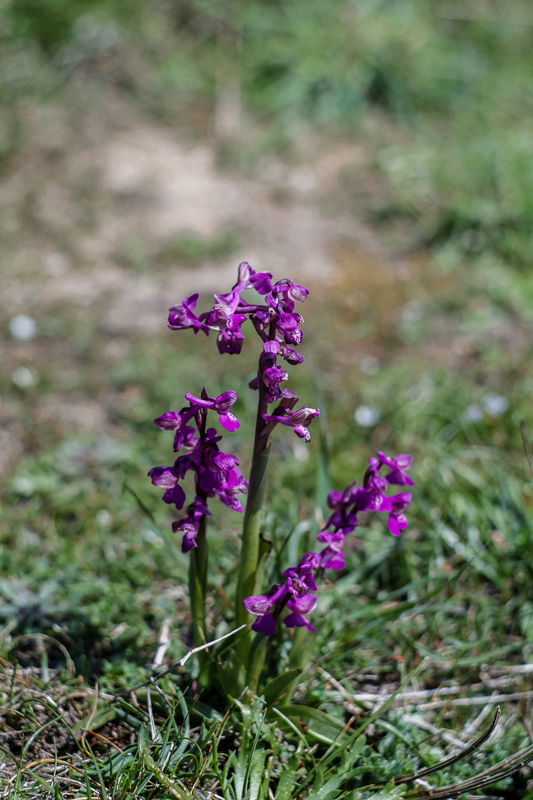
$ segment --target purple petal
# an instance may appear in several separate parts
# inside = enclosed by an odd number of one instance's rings
[[[294,433],[300,438],[304,439],[308,444],[311,440],[310,434],[307,428],[303,425],[299,425],[294,428]]]
[[[407,485],[411,486],[415,485],[413,481],[400,469],[393,469],[386,477],[387,483],[395,485]]]
[[[165,503],[170,504],[174,504],[178,510],[182,509],[186,499],[185,493],[183,489],[178,483],[172,488],[167,489],[162,498]]]
[[[176,412],[168,412],[157,418],[154,422],[157,426],[164,430],[177,430],[181,428],[182,424],[182,415]]]
[[[285,617],[284,623],[288,628],[301,627],[305,627],[311,632],[316,632],[316,629],[312,627],[304,615],[296,611],[294,611]]]
[[[219,413],[224,413],[228,412],[237,400],[238,398],[236,391],[229,390],[214,398],[215,410]]]
[[[251,596],[243,599],[243,604],[248,612],[257,615],[263,615],[270,612],[273,607],[273,601],[267,596]]]
[[[159,487],[167,489],[174,487],[177,483],[177,479],[171,467],[153,467],[148,473],[148,475],[151,479],[153,485]]]
[[[265,295],[272,291],[272,285],[271,281],[272,277],[272,274],[268,272],[260,272],[250,277],[250,282],[254,289],[261,295]]]
[[[336,551],[328,547],[322,551],[323,555],[322,568],[329,569],[339,570],[344,568],[345,562],[344,553]]]
[[[388,526],[390,531],[392,535],[396,536],[400,536],[402,531],[408,527],[408,521],[406,515],[399,513],[401,514],[391,514],[388,519]]]
[[[185,554],[194,548],[198,546],[196,540],[197,530],[187,530],[182,539],[182,552]]]
[[[219,415],[219,421],[222,427],[224,427],[227,431],[232,432],[236,430],[240,427],[240,423],[236,417],[230,412]]]
[[[278,355],[280,348],[280,343],[275,340],[270,340],[263,343],[263,352],[272,355]]]
[[[255,632],[259,632],[263,633],[268,636],[275,634],[276,630],[276,623],[273,617],[270,613],[268,613],[258,617],[254,622],[251,627]]]

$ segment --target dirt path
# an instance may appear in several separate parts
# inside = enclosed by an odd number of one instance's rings
[[[26,109],[24,146],[7,171],[0,187],[0,221],[6,234],[2,250],[2,292],[0,300],[4,345],[0,353],[0,368],[6,390],[0,404],[2,428],[0,471],[6,471],[23,449],[24,431],[28,431],[25,390],[14,397],[10,377],[21,366],[30,370],[38,391],[31,400],[35,421],[41,426],[59,425],[60,435],[77,429],[93,431],[109,430],[109,398],[76,350],[80,332],[102,325],[112,337],[101,356],[119,361],[128,350],[130,337],[165,330],[167,308],[192,292],[227,291],[235,279],[237,264],[244,259],[256,267],[312,285],[319,300],[338,304],[340,326],[351,326],[370,307],[374,326],[392,330],[408,295],[404,289],[423,262],[396,254],[358,214],[337,200],[347,173],[368,183],[367,151],[360,142],[323,142],[314,155],[296,164],[266,155],[252,178],[217,165],[217,145],[212,139],[188,143],[171,129],[154,124],[116,95],[86,106],[45,109],[38,106]],[[38,333],[49,333],[32,341],[16,341],[7,333],[9,320],[22,313],[36,319]],[[347,356],[354,364],[373,351],[368,341]],[[43,391],[39,376],[46,376],[48,388]],[[71,329],[68,341],[61,331]]]

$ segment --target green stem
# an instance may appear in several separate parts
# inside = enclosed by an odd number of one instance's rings
[[[261,514],[265,491],[267,469],[270,447],[268,446],[253,459],[249,482],[248,495],[243,525],[243,531],[239,573],[236,598],[236,624],[240,625],[253,619],[245,609],[242,601],[247,597],[256,593],[256,579],[260,550],[260,536]]]
[[[264,436],[265,422],[262,415],[268,411],[268,398],[263,377],[265,366],[265,353],[260,356],[257,378],[258,386],[258,402],[253,452],[246,506],[244,517],[239,573],[236,592],[236,621],[237,625],[251,621],[252,617],[244,608],[242,601],[247,597],[255,594],[257,572],[260,554],[260,530],[262,506],[264,500],[268,459],[270,448],[268,435]],[[241,658],[245,657],[249,644],[249,637],[244,637],[240,651]]]
[[[246,684],[252,695],[256,693],[259,679],[265,660],[269,638],[262,633],[256,633],[250,647],[247,663],[246,678]]]
[[[201,517],[197,539],[197,547],[190,550],[189,575],[189,595],[192,619],[193,641],[195,647],[200,646],[207,641],[206,636],[205,603],[207,588],[208,558],[208,546],[206,534],[206,516]],[[207,654],[202,651],[197,654],[201,671],[205,665]]]

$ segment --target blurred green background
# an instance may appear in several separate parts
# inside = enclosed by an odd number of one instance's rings
[[[187,643],[186,561],[169,529],[172,516],[146,478],[147,469],[171,459],[170,441],[151,424],[155,416],[180,405],[184,392],[238,390],[243,429],[232,439],[246,469],[254,399],[246,394],[256,355],[251,339],[241,359],[217,356],[213,341],[166,331],[166,309],[197,288],[206,309],[211,293],[230,289],[240,260],[309,285],[302,367],[291,369],[291,388],[324,411],[308,451],[287,431],[276,432],[275,450],[281,464],[270,481],[271,512],[266,523],[279,542],[270,577],[311,544],[324,510],[325,492],[362,477],[367,458],[377,449],[413,453],[416,487],[409,531],[393,542],[378,520],[368,519],[348,554],[348,569],[322,597],[321,657],[397,670],[398,656],[411,665],[429,652],[443,675],[486,658],[528,660],[533,644],[533,534],[530,514],[533,485],[522,438],[531,428],[533,288],[530,276],[533,222],[532,7],[527,1],[370,0],[199,1],[11,0],[0,9],[0,268],[2,276],[0,382],[2,512],[0,602],[4,654],[31,663],[35,655],[22,634],[45,630],[68,646],[82,675],[126,679],[151,661],[163,619],[172,619],[171,657],[182,655]],[[211,629],[219,634],[232,622],[226,584],[234,574],[240,520],[219,510],[214,518]],[[289,651],[279,642],[280,664]]]

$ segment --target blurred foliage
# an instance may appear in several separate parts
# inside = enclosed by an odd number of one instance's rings
[[[489,250],[518,265],[529,264],[533,230],[532,116],[531,5],[527,0],[472,0],[465,2],[410,0],[288,0],[284,2],[213,0],[120,1],[100,0],[10,0],[0,11],[2,62],[0,94],[11,102],[28,92],[42,91],[54,77],[119,47],[125,61],[132,49],[142,51],[156,69],[147,93],[173,104],[176,91],[183,103],[214,102],[225,86],[238,86],[246,109],[266,126],[284,131],[285,138],[297,138],[301,121],[339,126],[349,135],[357,134],[372,109],[379,108],[400,124],[392,138],[385,129],[377,137],[376,168],[389,179],[390,201],[375,209],[377,216],[415,221],[412,232],[414,242],[453,243],[461,252],[474,253]],[[7,124],[2,147],[8,151],[17,132]],[[120,76],[123,86],[135,85],[136,77]]]

